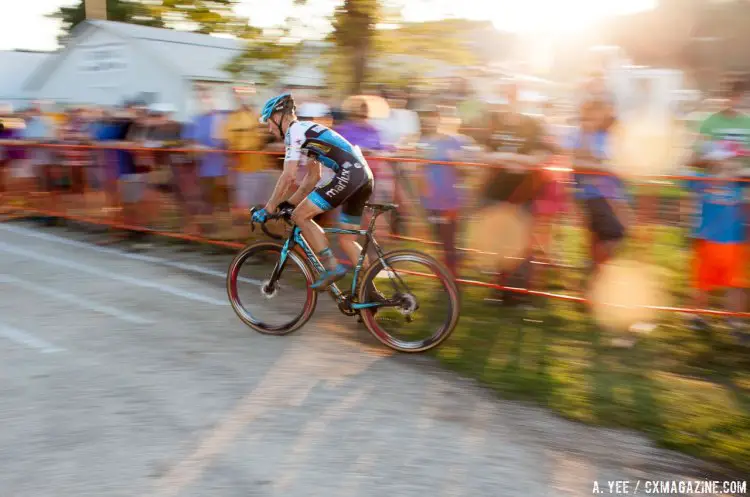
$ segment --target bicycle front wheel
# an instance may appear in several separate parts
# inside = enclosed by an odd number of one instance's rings
[[[315,309],[317,302],[317,294],[309,286],[314,281],[311,267],[296,253],[290,250],[282,262],[282,245],[271,242],[262,242],[246,247],[240,251],[231,263],[227,275],[227,290],[231,306],[237,315],[244,323],[260,333],[274,335],[285,335],[297,330],[309,320]]]
[[[375,260],[365,273],[357,295],[360,303],[372,302],[375,295],[397,305],[391,305],[361,310],[362,319],[370,332],[384,345],[401,352],[423,352],[438,346],[450,336],[458,322],[460,311],[460,297],[456,283],[445,266],[427,254],[410,250],[399,250],[385,254],[382,259]]]

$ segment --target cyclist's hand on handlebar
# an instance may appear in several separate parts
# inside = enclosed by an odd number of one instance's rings
[[[276,213],[282,216],[290,216],[292,212],[296,207],[296,206],[288,201],[283,201],[277,206]]]
[[[262,209],[255,210],[253,211],[252,216],[251,218],[253,222],[264,223],[268,218],[268,213],[265,208],[260,208]]]

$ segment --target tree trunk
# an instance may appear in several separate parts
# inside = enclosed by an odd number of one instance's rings
[[[91,20],[107,20],[107,0],[84,0],[85,15],[86,19]]]
[[[351,91],[353,95],[361,94],[364,81],[366,77],[367,61],[367,46],[363,44],[353,49],[352,62],[351,60],[353,77],[351,85]]]

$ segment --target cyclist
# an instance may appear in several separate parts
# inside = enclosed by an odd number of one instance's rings
[[[294,98],[287,93],[269,99],[261,111],[260,122],[268,124],[270,132],[278,139],[284,139],[286,149],[283,170],[272,195],[264,208],[255,212],[252,220],[256,222],[265,222],[269,213],[274,213],[284,201],[293,207],[292,219],[302,232],[324,266],[326,271],[310,286],[317,291],[323,291],[351,271],[352,265],[337,260],[330,247],[324,231],[312,218],[342,205],[340,220],[343,229],[359,229],[365,205],[373,192],[374,182],[373,175],[360,149],[329,128],[311,121],[301,122],[296,119]],[[341,246],[354,265],[362,251],[355,235],[341,235]],[[307,169],[304,179],[294,193],[290,195],[298,169],[304,158]],[[321,165],[334,171],[334,176],[322,186],[316,187],[321,177]]]

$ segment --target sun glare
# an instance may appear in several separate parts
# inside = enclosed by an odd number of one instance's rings
[[[485,4],[485,8],[490,5],[487,14],[497,29],[525,33],[561,34],[578,32],[592,27],[605,18],[614,15],[630,13],[649,9],[655,7],[656,0],[520,0],[498,1],[493,4]]]
[[[496,29],[524,34],[538,34],[545,38],[554,38],[560,35],[576,33],[592,27],[605,18],[613,15],[626,14],[655,8],[658,0],[473,0],[466,0],[459,2],[448,0],[401,0],[403,4],[402,14],[405,20],[412,22],[441,19],[447,17],[492,21]]]

